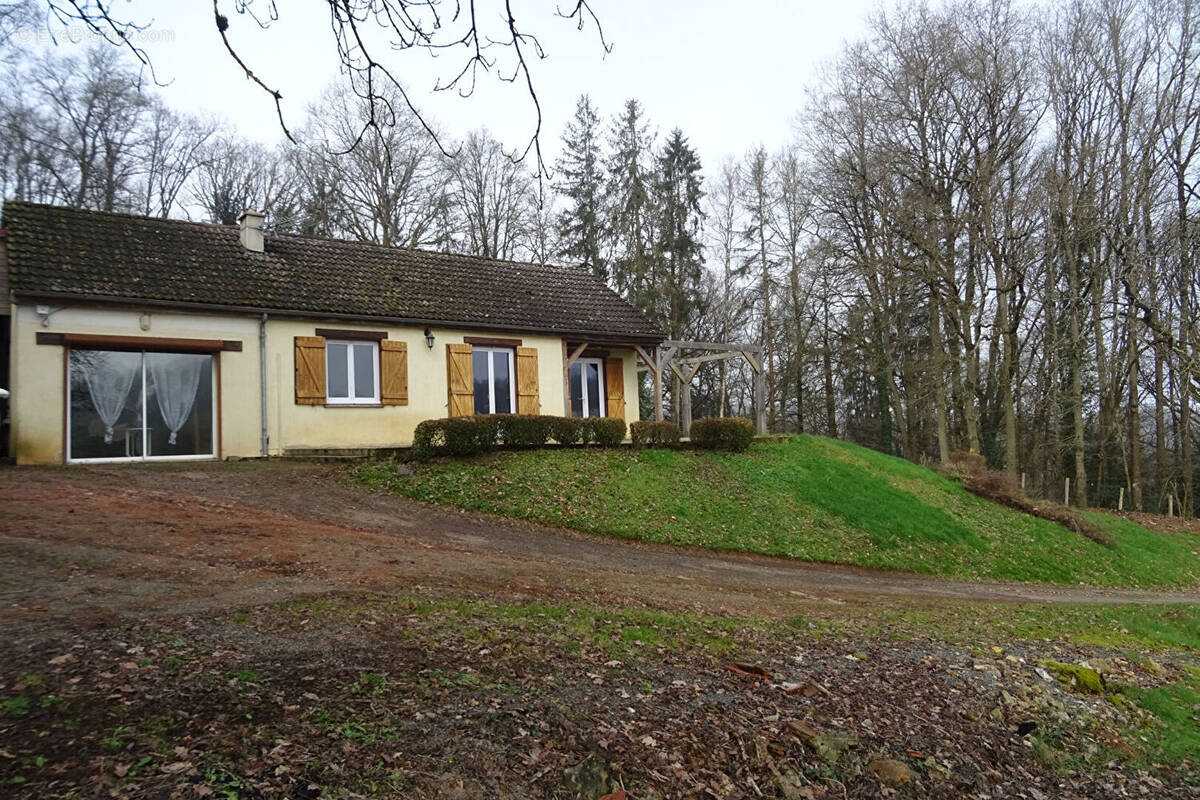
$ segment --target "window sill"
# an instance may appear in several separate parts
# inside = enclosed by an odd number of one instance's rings
[[[379,402],[375,402],[371,403],[328,403],[324,404],[324,407],[329,408],[382,408],[383,404]]]

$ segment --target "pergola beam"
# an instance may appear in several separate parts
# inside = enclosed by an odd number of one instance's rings
[[[736,343],[718,343],[694,341],[668,340],[663,342],[661,346],[676,349],[687,349],[760,353],[764,352],[764,346],[746,343],[742,344]]]
[[[745,355],[741,352],[726,351],[702,356],[685,357],[675,359],[673,363],[690,365],[695,364],[697,365],[708,362],[738,358]]]

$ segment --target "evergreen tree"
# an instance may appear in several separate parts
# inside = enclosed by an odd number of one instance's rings
[[[623,112],[614,121],[611,131],[606,200],[611,221],[612,246],[611,277],[617,291],[639,308],[644,308],[650,290],[653,232],[652,205],[649,187],[651,169],[647,166],[651,158],[651,140],[640,103],[633,98],[626,102]]]
[[[701,166],[698,156],[677,127],[671,134],[657,160],[654,186],[657,232],[654,251],[657,268],[654,316],[672,338],[682,338],[700,308],[703,291],[703,244],[701,240],[702,211],[699,204],[703,196]]]
[[[562,138],[564,150],[556,165],[560,178],[555,187],[556,192],[566,199],[567,207],[560,212],[556,220],[561,255],[571,264],[588,269],[600,280],[608,280],[608,266],[602,251],[604,236],[602,209],[604,181],[600,135],[600,120],[587,94],[579,96],[573,122],[569,122]]]

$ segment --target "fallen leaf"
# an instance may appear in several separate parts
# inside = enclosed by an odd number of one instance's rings
[[[764,668],[758,665],[739,663],[734,663],[724,668],[728,671],[737,674],[769,681],[771,677],[770,673]]]

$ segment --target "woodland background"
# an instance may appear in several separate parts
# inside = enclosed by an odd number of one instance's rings
[[[956,451],[980,452],[994,469],[1024,476],[1031,491],[1061,498],[1069,477],[1073,504],[1115,506],[1123,488],[1126,507],[1195,513],[1197,403],[1200,389],[1200,219],[1196,186],[1200,130],[1200,5],[1192,0],[1056,0],[1033,5],[969,0],[936,5],[914,2],[873,16],[866,36],[845,46],[797,111],[793,143],[774,153],[748,142],[744,154],[704,166],[682,130],[661,131],[636,98],[615,109],[599,109],[583,94],[549,175],[538,175],[482,128],[462,134],[438,130],[446,154],[393,94],[363,96],[332,86],[309,108],[304,124],[272,148],[243,137],[227,122],[171,110],[127,51],[99,44],[79,55],[32,54],[12,44],[20,20],[0,18],[0,192],[4,198],[232,224],[245,206],[266,209],[272,230],[550,263],[591,270],[678,339],[761,342],[766,347],[769,428],[837,436],[915,460],[947,462]],[[751,414],[750,373],[733,362],[703,366],[694,385],[694,415]],[[672,418],[678,390],[668,386],[666,414]]]

